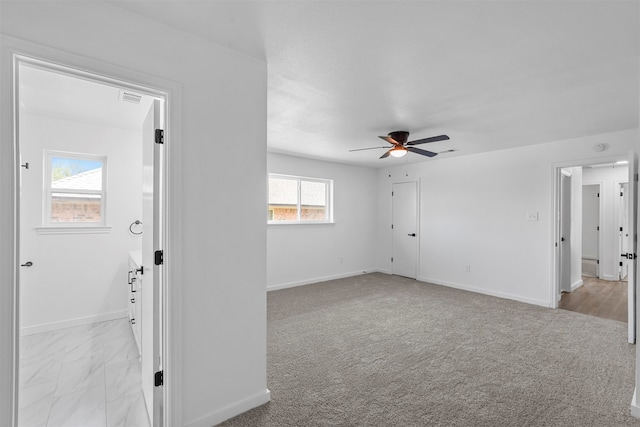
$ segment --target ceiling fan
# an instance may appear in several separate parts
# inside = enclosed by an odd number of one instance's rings
[[[350,152],[374,149],[386,148],[389,150],[383,154],[380,159],[386,158],[390,155],[394,157],[403,157],[407,152],[411,152],[430,157],[435,157],[438,153],[433,152],[413,147],[415,145],[447,140],[449,140],[448,135],[442,135],[416,140],[407,142],[410,133],[406,131],[395,131],[390,133],[386,136],[380,136],[378,137],[393,145],[390,146],[376,147],[349,150]]]

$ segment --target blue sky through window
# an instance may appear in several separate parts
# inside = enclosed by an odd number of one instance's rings
[[[100,168],[103,166],[101,161],[82,159],[52,157],[51,160],[52,180],[54,181],[71,176],[73,176],[88,171]]]

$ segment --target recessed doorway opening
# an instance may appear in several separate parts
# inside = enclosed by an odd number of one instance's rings
[[[166,389],[161,381],[168,343],[164,326],[167,282],[162,254],[168,224],[166,220],[166,159],[163,142],[169,99],[165,92],[19,55],[14,55],[14,115],[16,123],[15,150],[19,173],[16,185],[18,219],[16,253],[20,260],[15,293],[16,328],[14,408],[19,425],[54,423],[58,421],[74,422],[79,425],[103,417],[111,423],[121,416],[138,425],[163,426]]]

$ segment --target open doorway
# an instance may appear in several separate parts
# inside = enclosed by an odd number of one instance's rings
[[[19,362],[17,368],[18,426],[64,422],[83,426],[104,416],[105,424],[136,425],[162,425],[162,396],[154,382],[162,371],[162,266],[163,192],[162,132],[167,98],[154,91],[25,57],[16,57],[16,115],[18,124],[16,147],[20,160],[18,245],[21,263],[18,285],[18,306]]]
[[[629,342],[635,340],[635,316],[634,293],[632,289],[633,274],[626,260],[633,244],[630,238],[634,234],[629,219],[635,215],[629,210],[634,197],[629,177],[634,174],[628,160],[617,159],[603,163],[558,168],[557,195],[558,222],[556,226],[559,247],[556,252],[557,260],[556,268],[558,304],[560,308],[629,323]],[[568,176],[573,179],[573,185],[567,185]],[[565,219],[568,206],[570,210],[569,220]],[[570,230],[573,234],[568,239],[566,230]]]

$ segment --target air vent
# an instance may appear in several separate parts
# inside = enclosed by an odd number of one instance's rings
[[[136,104],[138,104],[141,102],[142,96],[134,93],[121,90],[119,93],[119,100]]]

